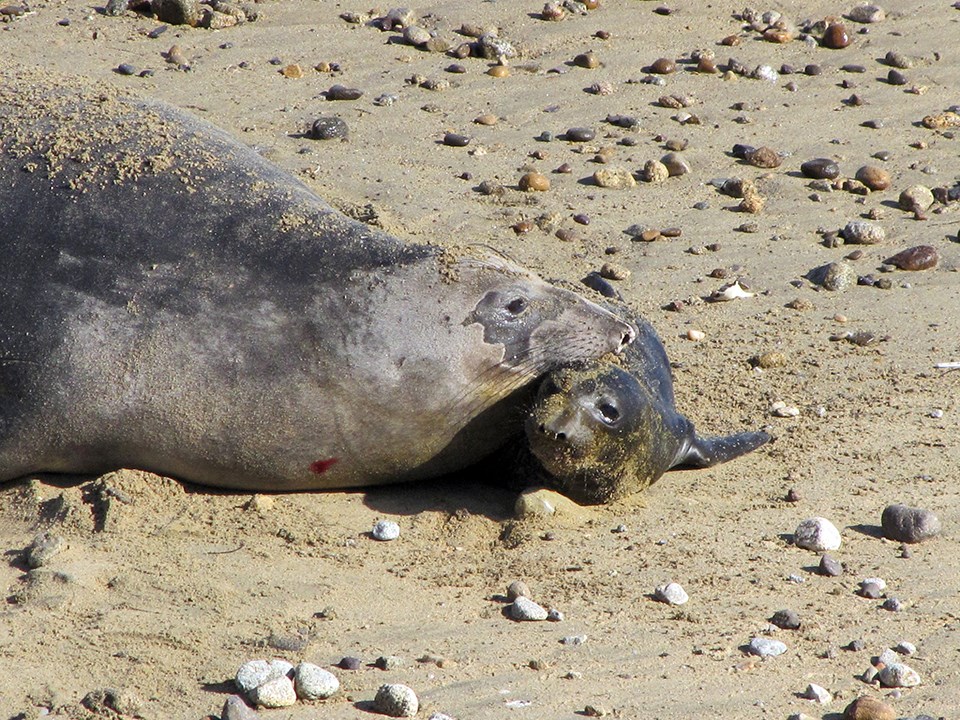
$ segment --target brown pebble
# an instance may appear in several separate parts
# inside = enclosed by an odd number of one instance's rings
[[[188,65],[188,62],[180,46],[178,45],[173,45],[167,52],[165,56],[167,62],[174,65],[181,66]]]
[[[650,67],[650,72],[657,74],[670,74],[675,72],[677,68],[676,62],[674,60],[667,58],[659,58],[653,62]]]
[[[560,240],[564,242],[571,242],[579,239],[579,235],[575,230],[568,228],[561,228],[556,231],[555,236]]]
[[[713,58],[701,57],[697,64],[697,72],[712,74],[718,72],[717,66],[715,61]]]
[[[642,241],[647,242],[651,242],[656,240],[661,237],[661,232],[657,229],[645,229],[639,234],[638,238]]]
[[[298,79],[303,78],[304,74],[302,67],[298,64],[290,64],[281,69],[281,73],[284,77],[292,79]]]
[[[885,260],[885,264],[892,265],[902,270],[911,271],[918,271],[932,268],[937,265],[939,258],[936,248],[928,245],[920,245],[904,250]]]
[[[554,170],[555,173],[562,174],[568,174],[572,172],[572,168],[569,163],[563,163]]]
[[[682,232],[681,228],[677,227],[668,227],[660,230],[660,234],[664,237],[668,237],[673,238],[682,236]]]
[[[600,273],[601,277],[610,280],[626,280],[631,274],[630,270],[620,265],[613,263],[605,263],[601,266]]]
[[[791,31],[784,29],[771,27],[763,32],[763,38],[769,42],[781,44],[788,43],[794,39],[794,35]]]
[[[832,49],[843,49],[850,45],[851,41],[850,37],[844,25],[840,23],[835,23],[828,26],[824,32],[821,44],[825,47]]]
[[[752,149],[744,155],[744,159],[750,164],[757,167],[766,168],[774,168],[779,167],[782,162],[782,158],[776,151],[771,148],[765,146]]]
[[[544,174],[537,172],[528,172],[521,177],[519,181],[519,189],[526,191],[535,191],[542,192],[550,189],[550,179]]]
[[[763,210],[765,203],[764,199],[758,192],[754,191],[744,195],[738,206],[738,211],[754,214],[760,213]],[[752,223],[748,223],[740,228],[753,225]],[[749,232],[753,230],[743,229],[744,232]]]
[[[844,711],[843,716],[844,720],[896,720],[897,714],[893,707],[876,698],[869,696],[863,696],[858,698],[848,705]]]
[[[581,0],[584,7],[588,10],[594,10],[600,7],[600,0]]]
[[[590,217],[583,213],[574,214],[572,219],[577,223],[583,225],[590,225]]]
[[[498,122],[499,118],[495,115],[491,114],[483,114],[474,119],[474,123],[486,126],[490,126],[494,125]]]
[[[512,226],[513,231],[518,235],[529,233],[535,226],[533,222],[528,220],[524,220],[516,223]]]
[[[595,37],[602,40],[607,40],[612,36],[609,32],[605,30],[599,30],[595,33]]]
[[[794,488],[790,488],[787,493],[785,497],[786,501],[791,503],[800,501],[802,498],[801,494]]]
[[[770,369],[784,367],[787,363],[787,358],[784,353],[777,351],[769,351],[763,353],[756,357],[755,366],[765,369]]]
[[[326,91],[326,96],[328,100],[353,100],[357,99],[363,95],[363,91],[355,88],[350,88],[337,84]]]
[[[493,65],[487,72],[487,74],[493,77],[501,78],[510,77],[510,72],[508,67],[503,65]]]
[[[729,35],[720,40],[720,44],[724,46],[736,46],[740,45],[741,41],[740,37],[737,35]]]
[[[801,311],[808,311],[814,309],[814,306],[812,302],[806,299],[801,298],[797,298],[787,303],[786,306],[790,309]]]
[[[845,256],[845,258],[852,261],[856,261],[862,258],[864,254],[863,251],[858,249],[853,251]]]
[[[884,190],[890,187],[891,183],[891,178],[889,173],[884,169],[874,166],[867,165],[860,168],[855,175],[855,179],[862,183],[871,190],[876,191]]]
[[[574,64],[582,68],[593,69],[600,66],[600,61],[592,51],[588,51],[588,52],[576,55],[574,59]]]

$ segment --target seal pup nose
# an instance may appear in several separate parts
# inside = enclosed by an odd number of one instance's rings
[[[633,325],[627,323],[623,323],[611,332],[611,343],[615,348],[615,352],[620,353],[636,339],[637,332]]]

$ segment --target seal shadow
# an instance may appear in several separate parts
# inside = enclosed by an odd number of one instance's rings
[[[878,539],[884,539],[883,527],[879,526],[860,523],[860,524],[848,526],[847,529],[852,530],[861,534]]]
[[[421,480],[393,485],[373,487],[366,491],[363,503],[370,508],[386,514],[406,516],[415,515],[427,510],[431,510],[451,513],[464,510],[472,515],[483,516],[495,521],[502,521],[512,517],[517,495],[516,491],[495,484],[478,476],[479,472],[472,468],[465,471],[429,480]]]

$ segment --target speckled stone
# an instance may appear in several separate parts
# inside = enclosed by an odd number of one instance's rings
[[[933,512],[920,508],[914,508],[899,504],[894,504],[885,508],[882,514],[881,523],[885,537],[892,540],[909,543],[918,543],[936,537],[941,531],[941,524],[939,519]]]
[[[414,691],[406,685],[398,684],[385,684],[380,686],[373,702],[374,711],[393,717],[413,717],[419,711],[419,701]]]

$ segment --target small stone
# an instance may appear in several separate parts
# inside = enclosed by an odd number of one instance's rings
[[[351,656],[344,656],[338,664],[338,667],[345,670],[359,670],[362,666],[362,660],[359,658]]]
[[[390,671],[402,667],[405,663],[402,657],[391,655],[379,656],[374,664],[379,670]]]
[[[691,172],[691,167],[684,157],[675,152],[671,152],[663,156],[660,161],[667,169],[670,176],[672,177],[685,175]]]
[[[474,119],[474,123],[485,126],[492,126],[496,124],[500,120],[497,116],[493,114],[483,114]]]
[[[836,179],[840,174],[840,169],[836,162],[827,158],[817,158],[807,161],[801,164],[801,173],[806,177],[814,179]]]
[[[518,184],[520,189],[524,191],[539,192],[543,192],[550,189],[550,179],[545,175],[538,172],[528,172],[521,177]]]
[[[297,697],[302,700],[310,701],[327,698],[336,693],[340,686],[339,680],[330,672],[314,664],[302,662],[295,667],[294,685]]]
[[[395,540],[400,537],[400,527],[396,522],[388,520],[379,520],[374,523],[371,534],[374,539],[385,542]]]
[[[850,45],[851,39],[844,25],[840,23],[835,23],[827,26],[824,32],[821,43],[825,47],[832,49],[843,49]]]
[[[636,181],[632,174],[628,169],[618,166],[611,166],[598,169],[593,175],[593,180],[595,184],[601,187],[613,189],[620,189],[631,188],[636,185]]]
[[[769,82],[774,83],[778,82],[779,78],[779,74],[769,65],[760,65],[753,70],[750,74],[752,78]]]
[[[532,595],[529,588],[526,583],[520,580],[515,580],[510,583],[507,588],[507,597],[511,602],[520,597],[532,598]]]
[[[857,273],[851,265],[844,261],[837,261],[815,269],[811,274],[811,278],[825,289],[829,291],[839,292],[857,284]]]
[[[253,704],[267,708],[275,708],[288,707],[296,703],[297,697],[293,683],[288,677],[284,676],[266,681],[249,692],[248,697]]]
[[[859,593],[862,597],[869,599],[880,599],[883,595],[883,587],[878,583],[865,580],[861,582]]]
[[[414,13],[411,9],[404,7],[391,8],[386,15],[380,19],[380,25],[383,30],[388,31],[394,30],[398,28],[404,28],[413,25],[416,21],[416,17]]]
[[[908,78],[899,70],[894,68],[889,70],[887,76],[887,81],[890,85],[901,86],[908,84]]]
[[[832,577],[838,577],[843,575],[844,570],[842,565],[840,562],[828,555],[825,554],[821,556],[818,569],[821,575]]]
[[[337,117],[322,117],[316,119],[312,125],[309,134],[310,138],[319,140],[338,139],[342,139],[348,137],[348,127],[345,121]]]
[[[886,17],[884,9],[876,5],[868,4],[856,6],[849,11],[847,17],[855,22],[867,24],[875,23],[883,21]]]
[[[615,263],[608,263],[603,264],[599,272],[602,278],[610,280],[615,280],[620,281],[628,279],[631,273],[629,269]]]
[[[150,8],[160,21],[175,25],[197,26],[201,16],[201,10],[199,0],[151,0]]]
[[[260,720],[260,715],[247,705],[243,698],[238,695],[229,695],[225,701],[220,714],[221,720]]]
[[[572,127],[567,130],[564,136],[566,140],[573,142],[587,142],[591,141],[596,137],[596,133],[593,129],[584,127]]]
[[[898,203],[901,209],[908,211],[925,211],[934,203],[934,197],[932,191],[927,187],[920,185],[914,185],[901,192],[899,196]]]
[[[870,245],[882,242],[885,238],[885,230],[880,226],[870,222],[857,220],[848,222],[842,231],[842,236],[847,243],[864,244]]]
[[[492,77],[501,78],[509,77],[511,73],[508,67],[504,65],[495,65],[488,69],[487,74]]]
[[[755,167],[766,168],[774,168],[779,167],[782,162],[782,158],[773,148],[765,147],[753,148],[747,151],[744,155],[744,160]]]
[[[548,615],[547,620],[553,622],[559,622],[563,621],[564,617],[563,613],[559,610],[555,608],[550,608],[548,611]]]
[[[25,555],[25,560],[28,567],[32,569],[40,568],[61,551],[64,544],[63,538],[48,532],[42,532],[35,536],[30,545],[26,548]]]
[[[903,608],[903,604],[900,599],[895,597],[891,597],[886,599],[881,606],[882,609],[892,612],[900,612]]]
[[[576,66],[588,69],[593,69],[600,66],[600,61],[592,51],[576,55],[573,61]]]
[[[304,75],[303,68],[298,64],[290,64],[283,67],[280,72],[283,76],[289,79],[301,79]]]
[[[896,720],[897,716],[896,712],[893,707],[876,698],[868,696],[863,696],[855,700],[846,707],[843,716],[844,720]]]
[[[289,678],[293,676],[294,665],[284,660],[275,659],[271,660],[253,660],[246,663],[239,668],[235,677],[235,683],[242,692],[247,693],[268,681],[278,678]]]
[[[668,168],[661,162],[654,160],[650,160],[645,163],[641,173],[644,180],[651,183],[657,183],[662,182],[669,178],[670,174]]]
[[[837,528],[827,519],[820,517],[814,517],[803,521],[797,527],[794,533],[794,542],[798,547],[818,552],[838,549],[841,544],[841,537]]]
[[[885,169],[867,165],[859,168],[854,178],[873,191],[881,191],[889,188],[891,184],[891,176]]]
[[[335,101],[344,101],[355,100],[359,98],[363,95],[363,91],[359,89],[346,87],[339,84],[335,84],[326,91],[325,95],[328,100]]]
[[[905,664],[901,663],[895,663],[887,665],[879,671],[878,677],[882,685],[886,687],[913,687],[921,685],[921,678],[917,672]]]
[[[761,637],[753,637],[748,645],[748,652],[759,657],[774,657],[782,654],[787,651],[787,646],[781,641],[769,638]]]
[[[940,130],[960,127],[960,113],[949,111],[948,112],[928,115],[921,120],[923,126],[929,129],[936,129]]]
[[[675,72],[677,68],[676,62],[674,60],[667,58],[659,58],[650,65],[649,71],[655,74],[671,74]]]
[[[681,585],[675,582],[671,582],[666,584],[657,586],[654,592],[654,597],[661,602],[671,605],[676,606],[685,604],[689,599],[688,595]]]
[[[419,47],[424,46],[431,38],[430,32],[416,25],[411,25],[403,29],[403,38],[408,44]]]
[[[444,145],[452,147],[464,147],[470,143],[471,138],[465,135],[449,132],[444,134],[443,141]]]
[[[561,3],[557,2],[547,2],[543,7],[541,14],[541,19],[555,22],[561,20],[565,17],[566,12]]]
[[[936,266],[940,256],[934,247],[927,245],[919,245],[902,251],[889,258],[884,261],[885,264],[894,266],[902,270],[911,271],[917,271],[930,269]]]
[[[799,628],[801,624],[799,616],[795,611],[786,609],[780,610],[774,613],[770,620],[771,623],[782,629],[794,630]]]
[[[810,683],[807,687],[802,696],[821,704],[829,704],[833,699],[831,694],[826,689],[821,686]]]
[[[521,621],[542,621],[547,619],[548,615],[548,611],[540,605],[526,597],[520,596],[514,600],[509,609],[510,615],[514,620]]]
[[[580,646],[584,644],[588,639],[586,635],[572,635],[570,636],[565,636],[561,638],[560,643],[566,646]]]
[[[917,650],[916,646],[908,641],[900,641],[893,649],[898,653],[904,655],[911,655],[916,654]]]
[[[941,524],[938,517],[932,511],[895,504],[885,508],[882,514],[881,521],[884,534],[888,539],[909,543],[916,543],[933,538],[941,532]]]
[[[116,17],[124,14],[128,7],[128,0],[109,0],[104,8],[104,14],[108,16]]]
[[[132,76],[137,74],[137,67],[129,63],[122,63],[116,67],[116,72],[121,75],[128,76]]]
[[[419,701],[414,691],[407,686],[400,684],[385,684],[380,686],[373,702],[373,707],[376,712],[393,717],[413,717],[419,711]]]

